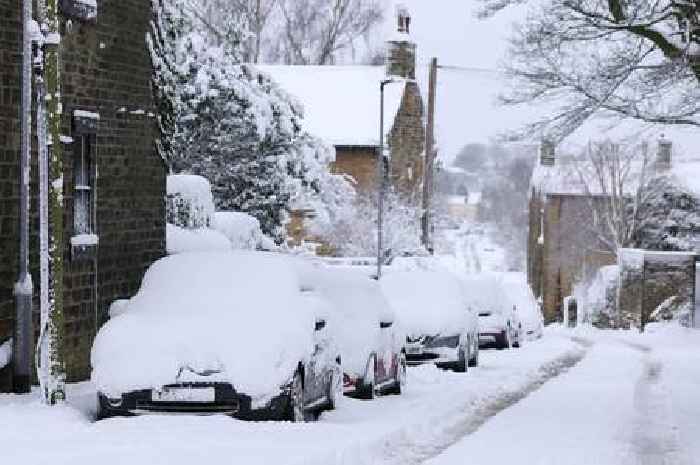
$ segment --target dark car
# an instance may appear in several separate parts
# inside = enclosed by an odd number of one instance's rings
[[[326,324],[327,303],[316,294],[303,291],[289,258],[262,253],[183,253],[162,259],[149,268],[137,297],[116,306],[115,314],[99,332],[93,350],[93,380],[98,390],[98,417],[160,413],[224,414],[243,419],[284,419],[300,422],[319,410],[335,407],[336,399],[343,394],[341,360]]]

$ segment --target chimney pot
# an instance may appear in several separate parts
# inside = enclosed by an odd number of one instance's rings
[[[387,60],[386,67],[388,76],[395,76],[407,79],[415,79],[416,61],[416,45],[411,41],[410,32],[411,18],[409,10],[403,5],[397,5],[396,12],[398,29],[388,41]]]

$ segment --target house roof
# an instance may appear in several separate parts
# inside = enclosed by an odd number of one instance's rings
[[[259,70],[267,74],[299,102],[304,109],[303,129],[335,146],[379,146],[380,96],[380,81],[386,78],[385,66],[258,66]],[[385,86],[385,127],[386,133],[390,132],[401,104],[405,89],[405,81]]]
[[[601,195],[602,193],[599,182],[586,166],[586,165],[569,158],[557,158],[554,166],[544,166],[538,163],[534,168],[531,180],[531,189],[542,195],[585,195],[589,192],[594,195]],[[700,197],[700,159],[679,158],[672,160],[672,165],[670,173],[677,181],[681,185]],[[624,190],[635,191],[638,181],[637,177],[633,171],[632,175]],[[648,166],[650,175],[654,167]],[[641,172],[641,166],[638,171]]]

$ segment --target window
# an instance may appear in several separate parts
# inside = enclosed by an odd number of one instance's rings
[[[73,187],[74,219],[73,224],[75,236],[95,234],[95,180],[96,176],[95,161],[96,124],[99,116],[93,113],[82,111],[75,111],[73,120],[74,124],[73,151]]]

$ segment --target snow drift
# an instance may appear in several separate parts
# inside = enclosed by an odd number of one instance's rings
[[[109,396],[116,396],[132,390],[156,388],[181,380],[178,373],[184,369],[193,374],[211,370],[217,372],[203,381],[229,381],[238,391],[250,395],[255,402],[263,402],[280,392],[278,388],[291,378],[298,364],[314,351],[314,316],[301,291],[298,277],[290,258],[257,252],[219,252],[215,253],[188,253],[166,257],[156,262],[146,273],[140,290],[116,316],[104,325],[96,337],[92,352],[93,380],[98,390]]]

